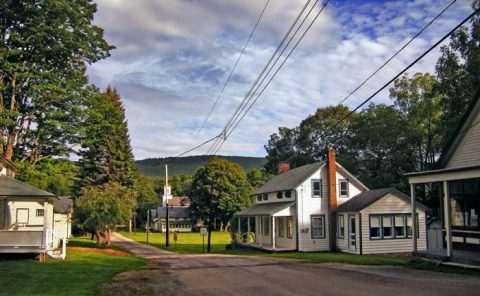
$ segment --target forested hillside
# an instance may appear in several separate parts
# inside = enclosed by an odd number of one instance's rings
[[[178,157],[158,158],[153,158],[136,161],[137,164],[141,173],[149,177],[164,176],[165,172],[165,164],[168,164],[169,175],[185,174],[189,174],[193,175],[199,167],[206,164],[213,156],[209,155],[203,155],[199,156]],[[266,159],[261,157],[224,156],[221,157],[238,164],[247,172],[254,168],[262,168],[266,162]]]

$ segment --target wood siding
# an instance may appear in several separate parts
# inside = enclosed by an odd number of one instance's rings
[[[362,227],[361,231],[362,235],[362,244],[363,254],[412,252],[412,238],[388,239],[370,239],[369,234],[369,216],[379,214],[406,214],[411,213],[411,205],[403,200],[391,194],[387,194],[386,196],[361,211],[361,223]],[[426,250],[426,221],[425,212],[417,208],[419,228],[419,237],[417,241],[417,247],[419,251]]]
[[[468,128],[466,133],[453,154],[452,157],[446,167],[448,168],[457,167],[465,167],[477,165],[480,165],[480,113],[477,113],[474,121]]]

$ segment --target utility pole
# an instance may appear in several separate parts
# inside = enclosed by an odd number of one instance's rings
[[[164,189],[164,196],[166,200],[166,247],[169,247],[169,205],[168,201],[169,197],[168,178],[168,165],[165,165],[165,179],[166,181]]]

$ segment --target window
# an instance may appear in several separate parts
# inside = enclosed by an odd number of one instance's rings
[[[349,196],[349,181],[345,179],[340,179],[339,182],[339,197],[344,198],[350,197]]]
[[[278,192],[277,193],[277,198],[279,199],[283,198],[283,193],[284,192],[280,191]]]
[[[291,198],[291,196],[292,192],[290,191],[285,191],[285,193],[284,193],[286,198]]]
[[[287,219],[287,238],[292,238],[293,230],[293,216],[288,216]]]
[[[382,216],[370,216],[370,238],[372,239],[377,238],[381,238],[381,233],[380,228],[381,230],[380,217]]]
[[[412,235],[412,221],[411,214],[387,214],[383,215],[370,215],[370,239],[395,239],[411,237]],[[415,228],[418,236],[418,222]],[[417,223],[418,221],[418,215],[417,217]]]
[[[285,231],[285,217],[279,217],[278,220],[278,236],[280,237],[284,237]]]
[[[386,216],[382,216],[383,238],[392,238],[393,236],[393,227],[392,216],[390,216],[384,215]]]
[[[263,200],[268,200],[268,194],[266,193],[264,194],[263,195]]]
[[[269,217],[262,217],[263,221],[262,219],[263,229],[263,235],[268,236],[269,234]]]
[[[403,215],[396,215],[395,218],[395,237],[399,237],[398,238],[402,237],[406,237],[405,222],[405,216]]]
[[[337,218],[337,237],[340,238],[344,238],[345,233],[344,220],[344,216],[342,215],[338,215]]]
[[[20,208],[16,210],[16,223],[19,224],[28,224],[29,218],[29,209]]]
[[[316,180],[312,180],[312,196],[313,198],[317,198],[321,197],[321,179],[314,179]]]
[[[317,238],[325,238],[324,223],[325,216],[323,215],[319,215],[317,216],[311,216],[311,237],[312,239]]]
[[[257,195],[257,201],[262,201],[262,195]]]
[[[480,204],[479,200],[480,192],[480,178],[473,179],[452,181],[449,182],[450,203],[451,213],[451,220],[452,226],[456,226],[472,228],[476,228],[480,227],[480,221],[479,217],[480,213]]]
[[[44,215],[44,209],[36,209],[36,216],[39,217],[43,217]]]

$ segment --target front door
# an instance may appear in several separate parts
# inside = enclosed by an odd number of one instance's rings
[[[356,250],[356,228],[355,217],[354,215],[350,215],[348,221],[349,219],[349,249],[352,250]]]

